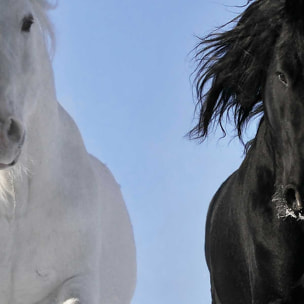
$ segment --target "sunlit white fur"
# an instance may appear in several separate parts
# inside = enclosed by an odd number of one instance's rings
[[[75,123],[57,101],[50,57],[55,44],[53,30],[46,12],[53,7],[47,0],[0,0],[0,124],[9,117],[14,117],[25,131],[25,139],[17,164],[0,171],[0,304],[129,304],[135,287],[136,273],[135,245],[129,217],[119,187],[108,168],[87,152]],[[23,17],[32,13],[34,22],[29,33],[20,32]],[[0,167],[10,164],[15,158],[17,151],[13,156],[6,151],[5,157],[0,155]]]
[[[30,174],[29,171],[24,164],[18,163],[12,168],[5,170],[0,171],[0,214],[8,217],[12,217],[15,211],[16,206],[15,189],[14,185],[16,181],[19,181]]]

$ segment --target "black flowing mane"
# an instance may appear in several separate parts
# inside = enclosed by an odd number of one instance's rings
[[[189,132],[190,137],[204,140],[214,126],[220,126],[225,137],[226,132],[224,124],[226,119],[234,122],[236,134],[244,144],[244,131],[249,120],[257,116],[261,119],[257,134],[245,146],[247,153],[244,160],[236,171],[228,177],[213,197],[208,209],[205,234],[205,255],[210,275],[212,304],[248,304],[252,303],[271,304],[304,304],[304,121],[304,0],[248,0],[244,12],[228,24],[232,27],[225,31],[223,26],[217,31],[200,40],[196,50],[197,67],[194,82],[198,101],[196,108],[199,118],[197,125]]]
[[[195,50],[196,54],[195,59],[198,63],[195,73],[194,83],[197,100],[196,111],[200,117],[197,124],[189,133],[190,138],[204,140],[213,126],[219,124],[225,137],[226,133],[223,124],[223,119],[233,119],[237,135],[241,141],[244,129],[251,118],[259,114],[263,114],[263,94],[267,72],[274,50],[275,45],[284,25],[295,23],[294,30],[299,32],[299,22],[302,22],[304,9],[294,8],[292,1],[272,0],[257,0],[253,2],[248,0],[247,8],[242,14],[227,24],[237,23],[232,29],[227,31],[222,31],[225,25],[215,32],[201,39]],[[301,35],[294,35],[294,39],[303,39],[303,26],[301,26],[302,31]],[[300,1],[302,7],[304,8],[304,1]],[[303,45],[303,42],[298,44],[295,40],[295,45]]]

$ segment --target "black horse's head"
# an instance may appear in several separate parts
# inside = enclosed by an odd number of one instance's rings
[[[205,139],[209,132],[214,122],[219,123],[224,133],[222,122],[226,115],[232,115],[239,138],[242,139],[243,130],[249,119],[258,114],[263,114],[263,120],[270,135],[270,146],[273,151],[276,168],[275,179],[277,189],[276,200],[279,195],[296,214],[303,210],[304,202],[304,0],[256,0],[249,5],[242,15],[231,21],[236,23],[232,30],[214,33],[202,39],[197,48],[196,58],[198,65],[196,72],[195,84],[198,101],[197,108],[199,115],[199,122],[189,133],[192,138]],[[206,86],[210,88],[205,91]]]
[[[277,164],[278,172],[276,182],[280,189],[279,192],[281,196],[285,198],[289,206],[296,212],[303,209],[304,189],[304,64],[304,22],[300,19],[297,23],[295,18],[291,20],[282,26],[282,30],[275,46],[272,58],[269,65],[263,97],[264,103],[265,120],[271,133],[272,142],[277,158]]]

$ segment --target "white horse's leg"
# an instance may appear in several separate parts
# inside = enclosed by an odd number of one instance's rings
[[[95,287],[94,281],[86,277],[74,277],[66,281],[60,288],[58,293],[56,297],[56,304],[100,304],[98,300],[99,294],[98,290]]]
[[[81,300],[74,298],[72,298],[67,300],[62,303],[62,302],[59,304],[81,304],[83,303],[79,301]],[[56,303],[56,304],[59,302],[54,302],[54,298],[50,297],[51,298],[47,297],[49,298],[43,300],[42,302],[36,303],[37,304],[52,304]]]
[[[63,304],[81,304],[79,300],[80,299],[78,299],[72,298],[74,299],[69,299],[64,302]]]

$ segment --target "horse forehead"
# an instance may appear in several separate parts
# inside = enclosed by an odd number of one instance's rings
[[[17,18],[23,15],[23,14],[31,12],[31,1],[25,0],[0,0],[0,22],[3,21],[7,21],[11,20],[13,21]]]
[[[275,61],[279,63],[281,68],[286,72],[292,77],[300,76],[300,75],[304,76],[304,30],[292,31],[289,28],[290,32],[286,34],[286,29],[278,40],[276,50]]]
[[[0,0],[0,48],[2,43],[6,43],[10,41],[16,37],[17,39],[18,30],[21,26],[23,17],[33,12],[29,1],[25,0]]]
[[[38,0],[0,0],[0,5],[1,9],[3,9],[8,8],[6,9],[11,10],[13,9],[25,7],[30,6],[31,2],[36,1]]]

